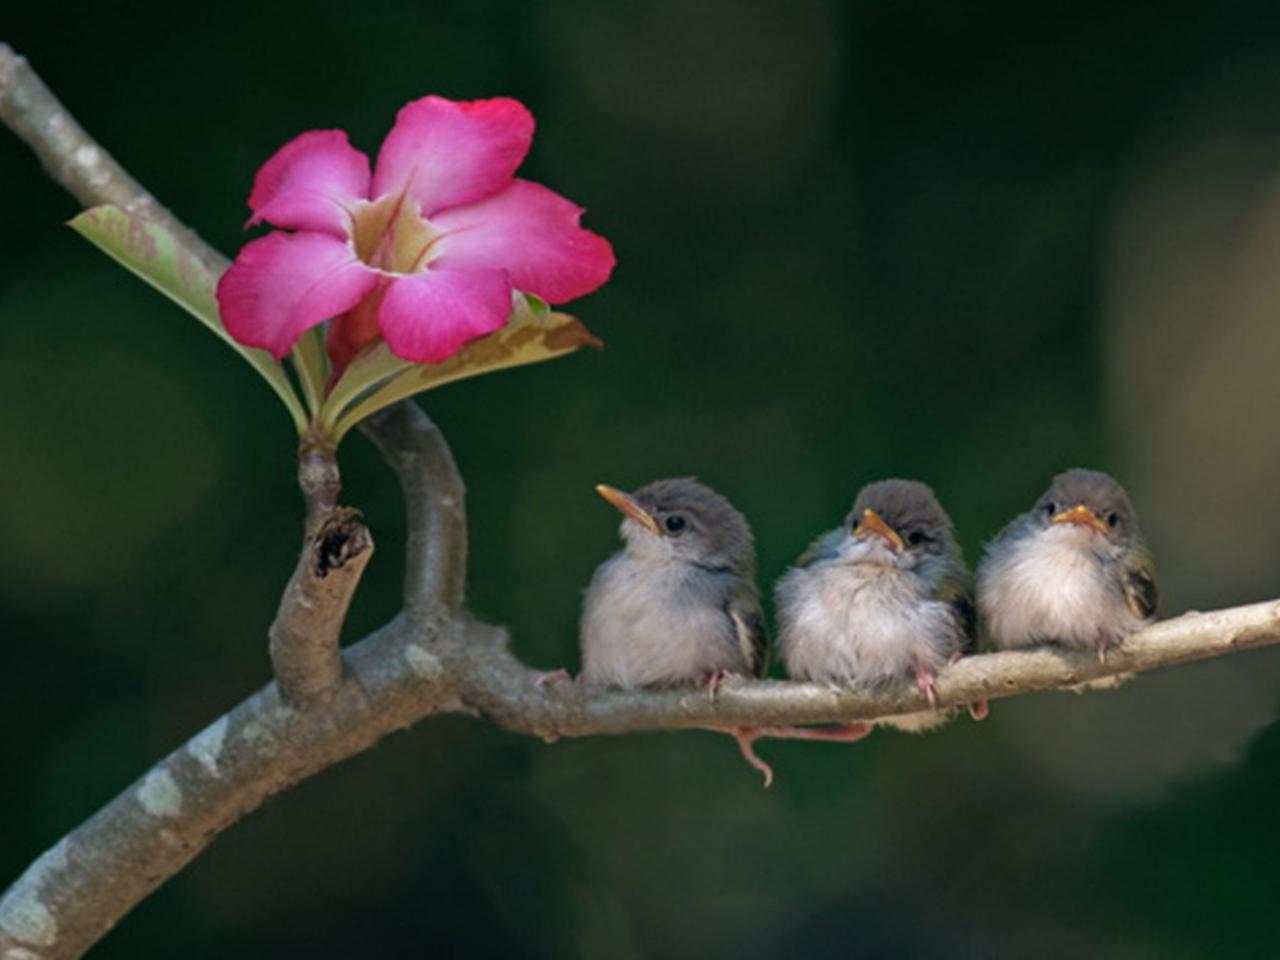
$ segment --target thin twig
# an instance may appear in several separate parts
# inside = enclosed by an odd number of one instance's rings
[[[405,500],[408,538],[404,590],[405,611],[411,618],[422,618],[432,611],[453,616],[464,607],[467,558],[467,539],[464,484],[447,443],[435,424],[413,401],[405,401],[369,417],[361,426],[400,479]]]
[[[224,271],[228,261],[179,220],[140,184],[91,137],[57,99],[24,58],[6,44],[0,43],[0,119],[35,152],[48,174],[86,207],[110,202],[162,225],[175,234],[186,249],[216,275]]]

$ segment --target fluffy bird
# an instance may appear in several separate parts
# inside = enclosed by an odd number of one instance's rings
[[[586,591],[581,622],[582,681],[626,688],[706,683],[713,695],[726,675],[763,676],[767,665],[767,638],[755,582],[755,553],[751,531],[744,517],[723,496],[690,478],[658,480],[629,494],[604,484],[596,490],[624,515],[620,530],[626,546],[598,567]],[[744,759],[763,774],[766,788],[773,780],[772,768],[755,754],[753,742],[764,736],[810,736],[780,727],[711,727],[734,738]]]
[[[1100,658],[1132,631],[1155,617],[1157,594],[1153,561],[1143,542],[1133,506],[1122,485],[1103,472],[1075,468],[1057,475],[1032,509],[1015,519],[993,540],[979,569],[977,603],[986,642],[999,650],[1053,643],[1076,649],[1096,650]]]
[[[916,481],[893,479],[869,484],[860,491],[843,525],[819,537],[778,583],[779,651],[792,678],[873,690],[914,681],[931,705],[935,699],[934,678],[939,669],[972,646],[973,616],[968,575],[952,524],[930,487]],[[944,712],[934,710],[884,718],[878,722],[912,731],[926,730],[946,720]]]
[[[767,662],[766,634],[754,579],[755,553],[751,531],[744,517],[724,497],[690,477],[655,481],[629,494],[602,484],[596,491],[623,514],[620,531],[626,546],[598,567],[586,591],[581,622],[582,680],[621,687],[706,683],[714,688],[725,675],[763,675]]]

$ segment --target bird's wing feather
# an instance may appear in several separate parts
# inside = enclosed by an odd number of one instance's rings
[[[768,666],[768,639],[763,617],[755,590],[745,583],[739,583],[733,589],[724,608],[733,623],[736,641],[752,675],[763,676]]]
[[[1155,615],[1158,597],[1153,560],[1145,547],[1139,546],[1129,551],[1125,559],[1123,581],[1123,586],[1126,602],[1134,614],[1143,620]]]
[[[961,652],[967,655],[977,652],[976,633],[976,614],[973,598],[971,581],[961,561],[957,560],[949,573],[937,590],[937,598],[949,604],[956,612],[964,637],[964,643]]]
[[[806,567],[819,560],[829,558],[837,554],[839,545],[845,534],[844,528],[838,527],[820,534],[796,560],[795,567]]]

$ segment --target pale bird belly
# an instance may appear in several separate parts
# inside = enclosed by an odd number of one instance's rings
[[[1127,632],[1139,623],[1126,604],[1118,584],[1112,581],[1110,573],[1092,553],[1068,544],[1032,542],[1013,552],[985,575],[979,603],[990,639],[998,647],[1007,648],[1054,642],[1079,647],[1094,647],[1101,632]]]
[[[734,640],[732,622],[720,607],[683,600],[679,592],[660,589],[665,585],[631,581],[608,592],[608,598],[583,612],[583,677],[591,682],[630,687],[697,682],[714,671],[747,673],[747,666]],[[655,602],[654,597],[666,594],[665,602]]]
[[[784,656],[791,676],[823,682],[875,684],[910,678],[918,667],[936,673],[960,646],[954,614],[945,603],[922,600],[903,576],[888,571],[860,578],[844,567],[819,574],[809,573],[818,581],[791,593],[782,642]]]

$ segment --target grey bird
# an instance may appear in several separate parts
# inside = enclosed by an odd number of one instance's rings
[[[585,594],[581,624],[582,680],[626,688],[706,682],[714,689],[726,675],[762,676],[767,665],[767,640],[755,582],[755,549],[747,520],[724,497],[690,477],[655,481],[630,494],[603,484],[596,490],[625,516],[619,530],[627,545],[597,568]]]
[[[968,575],[952,524],[930,487],[913,480],[889,479],[864,486],[843,525],[819,537],[777,584],[780,653],[791,677],[845,687],[880,689],[914,681],[931,706],[935,700],[934,677],[943,666],[972,648],[973,614]],[[912,731],[927,730],[948,718],[943,711],[933,710],[880,719],[876,722]],[[975,717],[986,714],[984,707],[973,709]]]
[[[1000,650],[1046,644],[1058,644],[1075,649],[1096,650],[1100,658],[1139,626],[1154,619],[1157,601],[1154,565],[1140,533],[1134,508],[1122,485],[1103,472],[1073,468],[1057,475],[1031,510],[1015,519],[991,542],[979,569],[977,598],[984,643]]]
[[[744,517],[721,495],[690,477],[655,481],[630,494],[603,484],[595,489],[625,516],[619,530],[627,546],[598,567],[585,593],[581,625],[582,670],[580,681],[626,688],[705,683],[713,696],[728,676],[763,676],[767,666],[767,637],[755,582],[755,553],[751,531]],[[753,742],[763,736],[808,736],[783,727],[710,727],[734,738],[744,759],[763,774],[766,787],[773,781],[772,769],[754,753]]]

